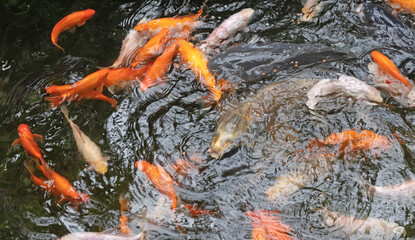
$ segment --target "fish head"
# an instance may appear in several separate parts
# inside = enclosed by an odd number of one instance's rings
[[[26,137],[29,133],[31,136],[31,132],[29,126],[25,124],[20,124],[18,128],[18,132],[19,136],[25,136],[26,134]]]
[[[210,148],[209,147],[208,153],[210,153],[211,157],[217,159],[221,158],[224,153],[232,142],[233,138],[233,136],[227,132],[226,132],[222,134],[215,134],[213,137]]]
[[[98,162],[94,164],[94,167],[96,171],[100,174],[102,174],[106,173],[108,169],[107,165],[108,165],[106,161],[98,161]]]
[[[250,19],[253,14],[254,14],[254,10],[251,8],[246,8],[240,11],[241,16],[245,19]]]
[[[95,10],[91,9],[88,9],[84,10],[84,20],[88,20],[89,19],[95,14]]]
[[[140,160],[140,161],[135,162],[135,167],[144,172],[145,171],[146,171],[150,163],[149,163],[145,161]]]
[[[79,193],[77,199],[79,200],[77,201],[85,202],[89,202],[90,198],[88,195],[83,193]]]

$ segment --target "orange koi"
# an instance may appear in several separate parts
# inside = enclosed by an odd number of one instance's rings
[[[141,91],[145,91],[150,87],[158,84],[158,82],[162,80],[170,69],[172,64],[172,61],[176,53],[178,46],[178,42],[174,40],[174,43],[170,46],[164,50],[163,54],[157,57],[157,58],[152,65],[148,70],[142,82],[140,83],[140,87]]]
[[[288,234],[292,233],[291,232],[291,227],[285,224],[281,221],[279,217],[273,216],[274,213],[280,213],[277,211],[268,211],[263,209],[255,211],[248,211],[243,213],[251,219],[253,228],[252,235],[252,240],[260,240],[264,239],[273,240],[291,240],[296,239]]]
[[[143,78],[146,72],[150,67],[150,65],[147,65],[139,69],[127,68],[110,69],[109,73],[104,81],[104,85],[108,88],[115,85],[116,86],[120,86],[127,82],[132,81],[137,81],[137,82]]]
[[[401,11],[404,13],[409,13],[413,15],[415,14],[415,1],[413,0],[386,0],[386,1],[390,6],[399,11]]]
[[[15,140],[12,144],[12,146],[17,146],[15,145],[21,144],[26,151],[27,153],[44,162],[43,156],[42,155],[42,151],[39,147],[35,141],[35,139],[39,140],[42,142],[44,141],[42,136],[38,134],[32,134],[28,125],[24,124],[20,124],[18,128],[18,132],[19,138]]]
[[[197,49],[189,42],[183,39],[179,39],[179,46],[178,51],[180,52],[182,61],[186,63],[191,70],[196,76],[203,86],[204,84],[210,91],[213,96],[213,98],[218,104],[222,94],[222,92],[220,88],[216,82],[214,75],[210,72],[207,66],[208,60],[203,56],[203,52],[201,50]],[[221,79],[222,82],[226,80]]]
[[[178,199],[174,189],[174,184],[173,180],[170,175],[166,172],[164,168],[159,165],[154,165],[148,162],[144,161],[135,161],[135,167],[142,171],[147,177],[157,190],[168,197],[172,202],[171,208],[176,216],[176,211]],[[212,215],[211,211],[204,210],[200,210],[191,205],[183,204],[183,207],[187,208],[191,214],[195,216],[198,215]],[[178,224],[177,220],[175,215],[175,219],[178,229],[182,232],[186,232]]]
[[[377,51],[372,51],[371,56],[374,62],[378,64],[379,68],[385,73],[389,74],[390,75],[394,78],[400,81],[407,87],[409,86],[408,79],[402,75],[398,69],[392,61],[387,57],[381,53]]]
[[[75,12],[68,15],[59,21],[54,27],[52,31],[51,36],[52,43],[64,52],[66,51],[63,48],[57,44],[58,38],[60,34],[61,33],[69,29],[71,29],[75,30],[76,26],[80,27],[81,26],[89,19],[95,14],[95,10],[91,9],[85,9],[87,10],[79,11]]]
[[[163,28],[157,35],[152,38],[141,48],[136,51],[138,52],[133,54],[133,60],[131,64],[131,67],[135,68],[139,65],[148,63],[152,58],[156,57],[162,53],[164,49],[166,43],[168,39],[168,35],[170,30],[167,28]]]
[[[180,28],[187,25],[188,26],[194,26],[196,22],[196,20],[200,17],[203,12],[201,8],[196,14],[191,14],[187,16],[179,16],[163,18],[156,19],[145,22],[140,23],[135,26],[134,29],[139,32],[144,31],[148,31],[153,32],[158,30],[159,29],[167,28],[171,28],[175,27]]]
[[[318,147],[326,145],[335,145],[339,146],[338,152],[341,154],[350,153],[355,153],[359,151],[371,150],[375,155],[379,152],[383,152],[387,150],[393,146],[388,139],[384,136],[379,135],[371,131],[367,130],[363,130],[359,133],[354,130],[348,130],[343,132],[337,133],[333,133],[325,140],[314,140],[309,142],[307,148]]]
[[[110,70],[105,68],[90,74],[81,80],[71,85],[67,86],[52,86],[47,88],[46,91],[50,93],[55,96],[50,97],[46,97],[45,100],[50,101],[52,107],[58,106],[66,100],[70,102],[77,99],[81,99],[83,95],[84,96],[89,96],[90,98],[94,98],[90,96],[97,96],[94,99],[101,99],[103,96],[91,93],[90,92],[94,90],[99,94],[101,93],[103,89],[104,82]]]
[[[28,170],[31,175],[31,178],[34,183],[52,194],[61,198],[58,203],[66,200],[71,202],[77,205],[81,203],[88,202],[90,197],[86,194],[81,193],[75,190],[73,186],[69,182],[68,180],[54,171],[46,164],[46,167],[40,165],[38,161],[34,159],[37,167],[43,174],[47,179],[46,181],[44,178],[39,178],[34,175],[34,169],[32,165],[30,165],[28,161],[25,161],[24,165]]]

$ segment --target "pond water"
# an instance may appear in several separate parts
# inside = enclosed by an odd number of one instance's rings
[[[243,212],[261,209],[281,212],[280,216],[284,223],[292,227],[292,236],[301,239],[330,239],[348,237],[325,225],[321,213],[315,210],[321,207],[359,218],[379,218],[405,227],[407,239],[415,236],[414,197],[384,199],[369,193],[364,182],[384,186],[415,179],[415,139],[413,127],[415,112],[402,106],[384,94],[385,103],[395,107],[362,106],[345,97],[332,102],[323,111],[310,111],[304,106],[306,89],[298,79],[318,79],[336,72],[354,76],[372,85],[367,66],[371,51],[380,50],[389,56],[410,79],[415,79],[415,56],[413,18],[407,15],[399,15],[399,22],[386,21],[379,12],[358,14],[355,9],[365,1],[327,0],[321,12],[313,22],[300,22],[300,13],[304,2],[287,0],[270,1],[50,1],[14,1],[1,2],[0,139],[0,151],[5,154],[0,160],[0,239],[56,239],[71,232],[98,231],[118,227],[120,214],[119,197],[124,194],[131,202],[131,208],[126,212],[132,232],[139,233],[145,228],[147,239],[251,239],[252,221]],[[150,19],[195,13],[203,7],[203,24],[192,34],[195,44],[207,37],[224,19],[244,8],[251,8],[256,11],[249,25],[250,31],[238,33],[229,45],[220,47],[217,53],[209,56],[211,69],[219,78],[230,80],[237,91],[224,99],[221,106],[203,107],[198,99],[208,94],[208,90],[200,85],[189,68],[176,67],[169,73],[167,83],[142,92],[136,87],[113,94],[120,107],[116,110],[107,103],[90,100],[72,103],[68,106],[70,118],[101,148],[103,154],[110,157],[107,174],[101,175],[91,170],[79,154],[69,125],[59,109],[49,109],[45,89],[47,85],[72,83],[97,70],[97,66],[110,66],[117,57],[124,37],[142,18]],[[58,199],[33,184],[23,163],[27,158],[22,147],[11,148],[11,143],[18,137],[17,128],[22,123],[28,124],[32,132],[44,136],[45,141],[41,146],[52,169],[68,179],[76,189],[89,195],[92,200],[75,210],[69,203],[58,204]],[[306,146],[308,140],[325,138],[333,132],[341,132],[349,129],[370,130],[387,137],[392,144],[390,149],[376,156],[359,155],[349,158],[333,160],[329,170],[316,161],[307,165],[303,159],[293,157],[295,151]],[[208,151],[219,117],[245,100],[253,98],[263,87],[281,83],[281,93],[260,100],[264,115],[247,129],[234,146],[219,159],[212,158]],[[168,166],[180,158],[192,159],[198,167],[183,176],[172,173],[180,201],[219,213],[194,218],[181,209],[176,219],[188,234],[181,234],[177,229],[169,204],[160,204],[163,197],[142,172],[134,168],[134,161],[143,160],[163,166]],[[276,178],[294,170],[314,176],[305,186],[281,201],[270,201],[265,193],[275,182]],[[73,34],[66,32],[60,35],[59,43],[67,50],[64,54],[50,42],[50,33],[55,23],[69,13],[88,8],[94,8],[97,13]],[[390,11],[390,7],[382,1],[369,1]],[[375,239],[380,237],[369,234],[350,238]],[[322,171],[308,171],[308,166]]]

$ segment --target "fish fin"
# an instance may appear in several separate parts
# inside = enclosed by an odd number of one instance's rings
[[[61,46],[56,43],[53,43],[54,45],[63,51],[64,54],[65,52],[65,51]]]
[[[23,164],[32,176],[33,175],[34,175],[35,168],[34,167],[31,163],[30,165],[30,160],[25,160]]]
[[[51,97],[45,97],[45,100],[50,102],[49,107],[50,105],[50,109],[53,109],[60,105],[64,102],[64,98],[61,96],[55,96]]]
[[[76,30],[76,26],[74,26],[70,28],[67,30],[71,33],[75,33]]]
[[[61,108],[61,110],[65,117],[68,121],[69,122],[71,122],[71,120],[69,119],[67,106],[66,105],[62,105]]]
[[[214,215],[214,213],[210,211],[206,210],[201,210],[194,206],[193,205],[183,204],[182,206],[188,209],[189,211],[192,215],[192,216],[207,215]]]
[[[248,26],[244,28],[243,31],[246,33],[250,31],[249,27]]]
[[[108,156],[104,156],[103,159],[105,162],[109,161],[110,159],[110,157]]]
[[[121,211],[122,212],[129,210],[130,206],[130,202],[129,199],[126,198],[124,194],[122,195],[120,195],[119,200]]]
[[[22,143],[21,142],[20,138],[19,137],[18,140],[17,138],[14,142],[13,140],[13,143],[10,145],[14,147],[15,146]]]
[[[38,134],[33,134],[33,137],[42,143],[44,142],[44,140],[43,136],[42,136]]]
[[[104,84],[101,82],[95,89],[96,92],[101,93],[102,93]]]
[[[144,92],[145,91],[149,88],[167,82],[167,76],[163,76],[156,79],[145,78],[140,84],[140,90]]]
[[[201,103],[203,107],[209,107],[215,105],[216,103],[212,94],[209,94],[209,95],[201,97],[198,99]]]

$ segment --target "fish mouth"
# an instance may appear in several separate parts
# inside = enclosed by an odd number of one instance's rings
[[[208,152],[212,158],[218,159],[221,158],[224,152],[224,149],[220,150],[216,149],[215,148],[211,146],[208,150]]]

